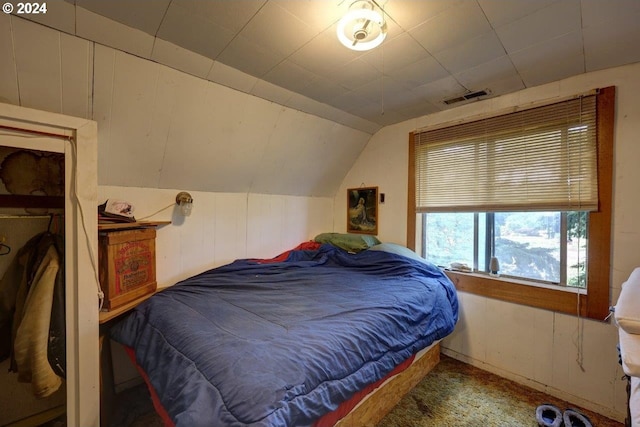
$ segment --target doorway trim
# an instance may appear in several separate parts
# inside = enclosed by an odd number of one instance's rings
[[[64,145],[65,165],[65,276],[66,291],[67,421],[67,426],[98,427],[100,402],[98,335],[98,316],[97,227],[96,209],[97,205],[97,125],[95,121],[6,104],[0,102],[0,125],[59,137]],[[49,151],[59,151],[53,145]],[[24,147],[30,146],[27,139]]]

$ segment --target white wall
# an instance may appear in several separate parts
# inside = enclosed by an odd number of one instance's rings
[[[98,184],[105,185],[156,188],[189,188],[202,191],[332,197],[343,178],[370,138],[368,133],[173,69],[165,65],[108,47],[10,15],[0,14],[0,75],[0,101],[94,120],[98,122]],[[232,68],[225,73],[233,75]]]
[[[165,287],[198,273],[230,262],[239,258],[271,258],[286,250],[290,249],[322,232],[330,231],[332,227],[333,198],[323,198],[236,193],[216,193],[193,191],[189,189],[172,190],[111,186],[98,186],[98,199],[101,203],[109,198],[127,201],[134,205],[136,218],[142,218],[170,205],[167,209],[147,220],[172,221],[170,225],[157,228],[156,250],[158,287]],[[179,191],[189,191],[194,200],[192,214],[188,217],[181,216],[175,206],[175,197]]]
[[[167,287],[196,274],[241,258],[270,258],[313,238],[317,234],[332,230],[333,198],[322,198],[235,193],[216,193],[193,191],[189,189],[172,190],[111,186],[98,186],[98,199],[100,204],[109,198],[127,201],[134,205],[136,218],[142,218],[164,208],[169,207],[148,220],[173,221],[170,225],[158,227],[156,235],[156,274],[159,288]],[[141,382],[137,371],[131,363],[120,345],[112,343],[114,366],[114,380],[118,391]],[[194,199],[192,214],[188,217],[181,216],[175,204],[176,193],[187,190]]]
[[[513,304],[460,292],[461,316],[455,332],[444,341],[445,352],[453,356],[618,419],[623,419],[626,409],[626,396],[617,354],[617,330],[613,325]],[[640,221],[640,201],[638,197],[640,146],[637,142],[640,131],[640,63],[591,73],[422,117],[384,128],[375,134],[344,181],[335,198],[335,217],[339,219],[345,216],[346,189],[362,184],[377,185],[386,193],[386,203],[380,206],[380,240],[406,243],[408,136],[409,132],[426,126],[497,111],[509,107],[576,94],[598,87],[617,86],[616,103],[613,224],[612,235],[612,305],[617,299],[622,283],[636,266],[640,266]],[[344,231],[344,221],[337,220],[335,231]],[[576,361],[582,359],[583,371]]]

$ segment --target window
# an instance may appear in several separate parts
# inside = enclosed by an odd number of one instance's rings
[[[448,273],[460,290],[514,302],[602,320],[607,315],[609,300],[611,198],[613,142],[614,87],[599,90],[596,94],[577,97],[557,103],[517,111],[502,115],[414,133],[410,137],[408,232],[408,244],[436,263],[447,266],[452,262],[463,262],[473,269],[473,274]],[[492,255],[500,260],[500,279],[493,278],[486,274]]]
[[[582,211],[560,212],[541,212],[426,213],[421,214],[422,225],[419,246],[423,257],[440,266],[448,267],[453,263],[464,263],[474,271],[483,274],[490,274],[490,258],[494,256],[499,260],[499,275],[504,278],[512,278],[532,281],[538,283],[586,289],[586,255],[588,243],[586,232],[588,221],[588,213]]]

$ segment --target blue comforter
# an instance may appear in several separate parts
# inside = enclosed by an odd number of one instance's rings
[[[147,374],[163,405],[177,426],[305,426],[334,409],[358,390],[382,378],[397,365],[421,349],[452,332],[458,317],[458,305],[454,286],[442,272],[433,265],[382,251],[365,251],[354,255],[329,245],[322,245],[318,251],[292,251],[286,261],[264,264],[249,260],[240,260],[190,278],[153,296],[112,329],[112,338],[134,349],[137,362]]]

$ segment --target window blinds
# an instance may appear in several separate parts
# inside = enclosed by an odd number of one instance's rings
[[[414,133],[416,201],[416,212],[457,212],[598,210],[597,179],[596,98],[594,94],[544,106],[438,129]]]

